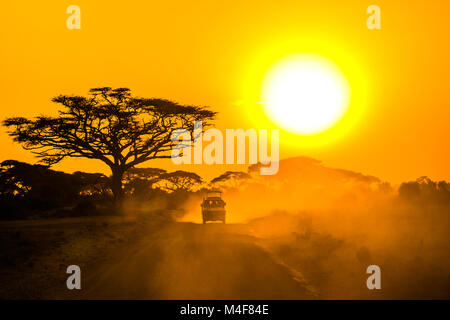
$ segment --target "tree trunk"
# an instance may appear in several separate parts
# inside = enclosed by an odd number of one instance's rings
[[[124,194],[122,186],[122,181],[124,173],[125,172],[121,169],[112,169],[112,175],[111,188],[113,195],[114,205],[116,210],[120,211],[122,207],[121,206]]]

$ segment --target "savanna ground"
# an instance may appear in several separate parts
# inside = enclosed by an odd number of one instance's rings
[[[296,214],[279,212],[244,223],[226,224],[203,224],[176,221],[170,211],[158,211],[140,212],[136,215],[63,218],[0,222],[0,297],[4,299],[244,299],[383,299],[450,298],[450,263],[447,238],[438,237],[439,241],[429,241],[419,235],[418,223],[408,218],[401,222],[402,231],[391,237],[383,233],[384,240],[370,240],[370,236],[356,233],[351,236],[330,232],[306,212]],[[66,285],[66,267],[73,264],[80,266],[82,275],[82,290],[67,290]],[[371,264],[378,264],[382,270],[381,290],[368,290],[366,286],[366,267]],[[375,223],[373,228],[386,227]],[[405,231],[410,226],[417,228]]]

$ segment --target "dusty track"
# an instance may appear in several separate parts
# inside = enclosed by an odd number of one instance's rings
[[[83,299],[282,299],[302,299],[314,297],[304,284],[286,267],[273,259],[271,255],[258,245],[253,237],[240,233],[240,225],[200,225],[189,223],[177,223],[166,225],[158,231],[150,232],[134,245],[120,252],[116,252],[107,264],[95,265],[95,263],[88,265],[83,282],[83,290],[68,292],[68,298]]]

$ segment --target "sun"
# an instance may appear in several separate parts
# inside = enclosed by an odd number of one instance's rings
[[[351,93],[350,86],[346,78],[337,66],[329,60],[318,55],[312,54],[296,54],[287,57],[274,64],[268,71],[263,80],[261,97],[264,110],[270,120],[283,129],[301,135],[312,135],[320,133],[334,126],[345,114],[349,106]]]

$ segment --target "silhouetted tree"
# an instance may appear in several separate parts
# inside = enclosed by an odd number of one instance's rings
[[[193,132],[195,120],[202,121],[204,126],[215,117],[215,112],[196,106],[186,106],[164,99],[151,99],[132,97],[128,88],[91,88],[89,96],[70,96],[62,95],[55,97],[52,101],[63,106],[58,117],[42,116],[32,119],[20,117],[9,118],[3,121],[3,125],[9,128],[8,134],[13,137],[15,141],[22,144],[24,148],[31,151],[39,157],[41,162],[50,165],[57,163],[67,157],[80,157],[100,160],[110,167],[112,174],[111,188],[116,202],[123,197],[122,181],[124,173],[135,166],[149,160],[159,158],[170,158],[170,151],[176,142],[171,141],[171,136],[174,131],[181,128]]]
[[[444,181],[436,182],[425,176],[423,176],[414,181],[402,183],[399,188],[399,196],[403,199],[414,203],[419,202],[423,204],[450,204],[450,184]]]
[[[198,175],[192,172],[183,171],[179,170],[177,171],[168,173],[161,175],[162,184],[162,188],[172,192],[177,191],[191,191],[194,186],[202,183],[202,178]]]
[[[142,197],[147,196],[152,189],[155,184],[161,180],[161,176],[166,173],[166,170],[157,168],[132,168],[125,173],[124,178],[124,188],[125,192],[134,196]]]
[[[31,206],[44,206],[51,207],[60,206],[62,203],[72,201],[79,195],[80,185],[76,178],[69,174],[62,172],[51,170],[46,166],[40,165],[34,165],[14,160],[5,160],[0,165],[0,196],[7,196],[20,197],[26,202],[31,202]]]
[[[243,181],[251,178],[250,174],[244,172],[238,171],[226,171],[226,172],[215,178],[211,180],[211,184],[218,186],[226,187],[237,188],[243,183]]]
[[[404,199],[410,201],[415,201],[419,199],[421,193],[421,189],[419,183],[417,182],[405,182],[400,185],[399,190],[399,196]]]
[[[80,187],[79,191],[81,195],[89,195],[87,196],[96,195],[104,196],[111,193],[110,182],[108,177],[101,173],[88,173],[79,171],[75,171],[72,175],[77,183]]]

